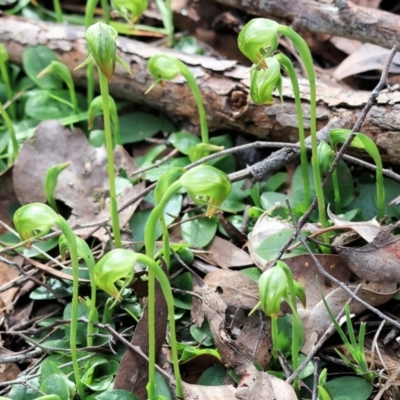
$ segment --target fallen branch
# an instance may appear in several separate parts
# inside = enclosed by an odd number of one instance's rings
[[[258,0],[250,2],[243,0],[216,0],[217,2],[234,7],[255,15],[262,17],[282,19],[296,30],[331,34],[335,36],[340,36],[375,44],[387,48],[397,45],[400,40],[400,32],[398,28],[400,24],[400,16],[384,11],[366,7],[358,6],[347,0],[335,0],[333,5],[323,1],[289,0]]]
[[[164,88],[158,86],[147,95],[143,94],[153,81],[146,67],[148,57],[161,52],[172,54],[187,64],[196,77],[204,99],[210,130],[228,129],[249,133],[270,141],[298,142],[297,118],[290,81],[283,79],[283,94],[286,101],[282,107],[279,101],[268,107],[258,106],[248,101],[249,85],[249,69],[232,60],[218,60],[208,57],[184,54],[167,49],[160,49],[140,42],[121,37],[118,41],[119,47],[119,54],[130,66],[135,77],[131,80],[126,72],[118,67],[110,88],[112,94],[116,97],[125,99],[160,110],[193,130],[197,129],[198,121],[197,108],[190,92],[183,78],[178,77],[172,82],[166,82]],[[71,71],[87,57],[83,28],[78,26],[56,24],[13,17],[3,16],[0,20],[0,40],[7,48],[12,62],[22,64],[22,54],[28,45],[44,44],[56,52],[63,63],[70,69],[77,84],[86,86],[85,70]],[[400,142],[398,110],[400,101],[400,93],[387,91],[380,95],[377,105],[373,106],[363,125],[363,131],[378,143],[384,161],[399,163]],[[318,106],[317,115],[319,129],[326,125],[328,121],[335,121],[335,127],[349,128],[353,125],[369,97],[369,92],[347,90],[340,85],[331,86],[319,81],[317,87]],[[306,123],[309,117],[308,92],[307,80],[300,80]]]

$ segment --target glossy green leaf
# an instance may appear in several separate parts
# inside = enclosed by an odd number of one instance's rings
[[[197,382],[197,385],[212,386],[219,386],[224,384],[226,375],[226,369],[221,365],[217,364],[208,368],[201,376]]]
[[[74,112],[71,107],[65,103],[55,99],[54,96],[69,102],[69,94],[67,90],[53,91],[42,90],[36,92],[34,96],[29,97],[25,106],[25,114],[40,121],[63,118],[70,115]]]
[[[194,135],[187,132],[177,132],[171,134],[168,139],[171,144],[178,150],[183,154],[188,155],[189,155],[189,152],[190,148],[200,143],[201,143],[201,139],[198,137]]]
[[[155,380],[156,388],[155,393],[156,391],[156,398],[162,400],[173,400],[174,398],[172,395],[170,390],[168,384],[163,376],[157,371],[155,373]]]
[[[171,283],[172,286],[185,291],[193,291],[193,286],[192,277],[189,272],[185,272],[174,279]],[[174,303],[176,307],[188,310],[190,310],[192,305],[192,296],[189,294],[174,293]]]
[[[158,117],[152,114],[139,112],[122,115],[119,119],[122,144],[133,143],[141,141],[158,133],[161,129],[161,125],[160,121]]]
[[[31,80],[35,82],[37,86],[43,89],[62,89],[62,80],[58,76],[52,75],[48,75],[42,78],[38,78],[37,75],[53,61],[57,61],[58,59],[55,53],[46,46],[42,45],[32,47],[32,46],[27,47],[27,48],[23,54],[23,67],[25,72]]]
[[[204,320],[202,325],[200,328],[195,325],[191,325],[190,330],[190,332],[193,338],[200,344],[207,347],[215,345],[214,344],[214,340],[208,323],[207,320]]]
[[[46,394],[55,394],[59,396],[61,400],[70,400],[70,393],[68,385],[66,382],[66,377],[62,375],[58,374],[53,374],[44,379],[40,386],[41,391]]]
[[[38,391],[34,388],[39,388],[39,377],[28,380],[30,381],[29,382],[29,386],[27,386],[20,384],[15,384],[11,385],[11,389],[9,393],[8,392],[8,397],[13,400],[33,400],[37,399],[38,395]]]
[[[205,247],[211,242],[215,235],[218,225],[218,220],[215,218],[198,218],[194,220],[188,221],[187,220],[195,215],[194,213],[186,213],[182,219],[181,232],[183,238],[188,245],[195,246],[201,248]]]
[[[368,382],[364,379],[360,377],[352,376],[345,376],[327,382],[325,387],[329,392],[334,400],[339,399],[339,397],[343,397],[348,396],[349,399],[354,400],[368,400],[373,390],[373,385]]]
[[[187,345],[178,343],[178,350],[181,355],[180,360],[180,362],[184,362],[203,355],[206,355],[214,357],[216,362],[217,362],[222,359],[218,351],[214,348],[204,349],[205,348],[200,348],[197,346]]]
[[[85,372],[82,377],[82,383],[91,389],[95,391],[102,391],[107,390],[110,386],[118,369],[118,363],[114,360],[108,360],[103,357],[95,357],[87,362],[85,368]]]
[[[241,270],[240,272],[244,275],[253,280],[257,282],[261,275],[261,272],[259,268],[257,267],[249,267],[251,268],[246,268]]]
[[[262,207],[266,210],[271,209],[269,208],[274,207],[278,204],[283,205],[281,206],[286,207],[286,200],[288,199],[290,200],[288,196],[284,194],[275,192],[263,192],[260,198]]]
[[[130,392],[124,390],[116,389],[111,389],[95,396],[95,400],[140,400],[137,396]]]
[[[277,172],[265,181],[265,182],[261,183],[261,187],[260,191],[262,192],[266,191],[268,192],[269,191],[273,192],[277,190],[286,182],[287,178],[287,173],[283,172]]]

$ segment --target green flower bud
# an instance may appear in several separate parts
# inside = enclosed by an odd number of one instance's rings
[[[271,317],[277,318],[278,314],[279,314],[282,300],[287,297],[287,280],[285,272],[280,267],[276,266],[263,272],[258,282],[260,296],[261,306],[265,314]]]
[[[116,45],[116,40],[118,35],[116,30],[111,26],[101,22],[92,25],[87,29],[85,34],[89,55],[87,59],[75,69],[81,68],[93,60],[94,60],[100,70],[110,83],[115,70],[116,62],[117,62],[131,75],[133,74],[128,66],[116,53],[117,46]]]
[[[160,177],[154,190],[154,197],[156,205],[160,202],[163,196],[166,191],[171,185],[173,183],[179,180],[184,173],[186,173],[185,169],[181,167],[174,167]]]
[[[206,216],[210,217],[213,216],[218,209],[229,195],[231,188],[231,183],[227,175],[223,172],[213,167],[206,165],[200,165],[186,172],[180,179],[181,184],[187,191],[192,200],[196,202],[200,201],[204,203],[208,204]]]
[[[9,55],[7,49],[3,43],[0,43],[0,62],[7,62],[9,59]]]
[[[103,100],[102,96],[96,96],[92,101],[89,107],[88,114],[88,128],[90,131],[93,127],[94,120],[96,116],[97,116],[103,112]],[[109,95],[109,106],[112,123],[115,125],[113,126],[119,125],[118,114],[116,104],[113,98]]]
[[[263,60],[277,49],[279,43],[278,32],[278,24],[274,21],[263,18],[255,18],[248,22],[241,31],[238,37],[238,46],[241,52],[253,63],[262,68],[265,67]]]
[[[324,176],[327,173],[333,161],[335,155],[332,149],[329,145],[329,144],[322,140],[321,140],[319,144],[317,149],[318,151],[318,159],[320,167],[321,172]]]
[[[57,75],[68,85],[73,85],[73,81],[69,69],[64,64],[59,61],[54,60],[36,76],[40,78],[51,73]]]
[[[137,256],[131,251],[123,249],[115,249],[108,253],[98,261],[94,268],[94,278],[97,286],[110,295],[118,300],[121,300],[120,292],[126,287],[127,287],[134,277],[134,266],[137,261]],[[120,286],[123,288],[119,291],[115,285],[116,283]]]
[[[148,0],[110,0],[113,7],[122,17],[128,21],[134,21],[138,19],[144,12],[148,6]]]
[[[304,308],[306,308],[306,296],[304,287],[298,282],[295,279],[293,282],[294,284],[296,297],[300,300]]]
[[[158,82],[165,80],[171,80],[175,78],[181,71],[179,67],[179,61],[175,57],[163,54],[158,54],[151,57],[148,61],[147,67],[154,79]]]
[[[262,69],[256,68],[252,71],[251,75],[250,94],[253,101],[257,104],[265,104],[269,105],[273,103],[273,99],[272,94],[275,89],[277,89],[281,98],[281,102],[283,103],[282,92],[282,79],[280,69],[280,63],[274,58],[266,58],[265,61],[266,69]]]
[[[52,226],[58,221],[58,214],[48,206],[42,203],[33,203],[20,207],[15,213],[13,219],[14,225],[22,239],[28,241],[26,247],[30,247],[29,239],[45,235],[50,231]]]
[[[86,241],[76,235],[76,239],[77,251],[78,257],[82,258],[85,262],[89,270],[90,270],[94,267],[95,263],[93,255]],[[59,248],[62,262],[65,262],[66,258],[67,251],[69,251],[69,247],[68,242],[64,234],[59,237]]]
[[[189,159],[193,162],[199,160],[204,157],[208,156],[211,152],[216,152],[224,150],[224,147],[222,146],[213,145],[208,143],[199,143],[195,145],[190,147],[189,152]]]
[[[58,164],[51,167],[47,170],[44,183],[44,188],[45,194],[47,201],[54,211],[58,212],[57,206],[54,197],[54,192],[57,185],[58,179],[59,174],[73,162],[69,161],[64,163]]]

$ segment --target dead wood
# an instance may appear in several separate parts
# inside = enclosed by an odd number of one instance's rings
[[[400,16],[380,10],[359,6],[347,0],[254,0],[250,1],[244,0],[216,0],[217,2],[234,7],[258,16],[283,20],[291,25],[297,31],[303,31],[323,33],[340,36],[375,44],[387,48],[391,48],[399,43],[400,37],[400,32],[398,28],[400,24]]]
[[[197,128],[198,116],[194,100],[183,78],[178,77],[172,82],[166,82],[163,88],[159,85],[147,95],[143,94],[153,81],[145,66],[149,57],[160,52],[171,53],[187,64],[196,77],[203,96],[210,130],[229,129],[252,134],[261,139],[298,142],[297,120],[291,87],[288,80],[284,79],[283,86],[284,104],[281,105],[278,98],[275,104],[269,107],[257,106],[248,100],[248,91],[249,69],[232,60],[218,60],[210,57],[187,55],[164,48],[157,48],[128,38],[118,38],[119,55],[130,65],[134,75],[133,80],[118,66],[110,88],[113,96],[125,99],[163,111],[171,117],[191,128]],[[83,27],[53,24],[48,22],[27,20],[20,18],[4,16],[0,18],[0,41],[6,45],[12,62],[21,64],[23,52],[27,46],[46,45],[57,53],[63,63],[69,67],[77,84],[85,87],[86,82],[84,70],[72,70],[87,57]],[[373,106],[361,129],[378,143],[385,162],[400,163],[400,137],[397,133],[400,129],[400,92],[385,92],[379,96],[377,105]],[[334,83],[330,84],[319,81],[317,90],[318,102],[317,116],[319,130],[334,118],[338,122],[336,126],[351,128],[369,97],[369,92],[348,90]],[[308,84],[305,79],[300,80],[306,124],[309,124]]]

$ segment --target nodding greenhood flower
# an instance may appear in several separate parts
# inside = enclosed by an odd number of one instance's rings
[[[121,300],[121,291],[129,285],[134,276],[134,266],[137,261],[137,256],[131,251],[123,249],[116,249],[109,252],[96,263],[93,272],[96,285],[108,294],[118,300]],[[119,291],[115,285],[117,283],[121,288]]]
[[[241,31],[238,37],[238,46],[241,52],[255,64],[261,68],[265,68],[264,58],[271,54],[277,49],[279,43],[278,32],[278,24],[274,21],[263,18],[255,18],[248,22]]]
[[[281,304],[282,300],[287,297],[288,291],[287,279],[284,271],[279,266],[275,266],[263,272],[259,279],[258,283],[260,296],[261,306],[266,315],[276,318],[280,312]]]
[[[168,55],[162,54],[158,54],[151,57],[148,61],[147,67],[154,79],[158,82],[165,80],[171,80],[175,78],[181,71],[179,67],[178,60],[174,57]]]
[[[167,190],[174,182],[178,181],[181,177],[187,171],[181,167],[174,167],[162,175],[158,181],[156,186],[154,190],[154,194],[155,204],[159,204],[164,194]]]
[[[144,12],[148,6],[148,0],[111,0],[112,5],[115,10],[124,18],[129,21],[129,20],[134,21],[138,19]]]
[[[118,34],[116,30],[111,26],[101,22],[97,23],[92,25],[87,29],[85,34],[89,55],[87,59],[81,64],[75,68],[75,70],[84,66],[93,60],[95,61],[98,67],[105,77],[110,82],[115,71],[116,61],[131,75],[133,74],[128,66],[116,53],[117,46],[116,45],[116,41]]]
[[[95,263],[93,255],[88,245],[85,240],[77,236],[76,235],[76,239],[77,251],[78,257],[82,258],[85,262],[89,270],[90,270],[94,267]],[[67,253],[69,251],[69,247],[68,242],[64,234],[59,236],[59,248],[62,262],[65,262]]]
[[[33,203],[20,207],[15,213],[13,219],[14,225],[16,228],[22,239],[27,241],[26,247],[30,247],[29,239],[45,235],[49,232],[54,224],[56,224],[60,216],[48,206],[42,203]]]
[[[277,89],[283,104],[282,91],[282,80],[279,61],[275,58],[265,58],[266,69],[262,69],[256,68],[252,71],[251,75],[250,94],[253,101],[257,104],[271,104],[275,101],[272,96],[272,92]]]
[[[180,179],[181,184],[187,191],[192,200],[196,202],[200,201],[204,203],[208,204],[206,215],[208,217],[212,217],[222,204],[229,194],[231,189],[231,183],[227,175],[223,172],[211,166],[205,165],[201,165],[187,171]]]
[[[103,96],[96,96],[92,101],[89,107],[88,114],[88,128],[90,131],[93,127],[93,124],[96,116],[97,116],[103,112]],[[111,96],[108,96],[109,100],[109,106],[112,123],[115,125],[118,124],[118,114],[116,104],[114,100]]]

